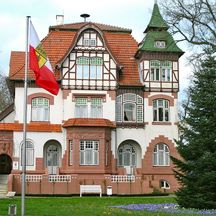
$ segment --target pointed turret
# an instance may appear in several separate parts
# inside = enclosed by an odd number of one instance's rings
[[[159,9],[157,2],[155,2],[151,18],[149,23],[147,27],[144,32],[145,33],[146,33],[145,37],[139,45],[138,51],[136,55],[137,58],[140,52],[140,51],[161,52],[178,53],[179,57],[180,56],[184,53],[183,52],[176,44],[171,34],[167,31],[169,27],[166,22],[161,15]]]
[[[157,2],[155,2],[152,14],[151,19],[147,27],[144,32],[145,33],[146,33],[150,30],[154,30],[153,31],[158,29],[163,30],[168,30],[169,27],[161,15],[159,9]]]

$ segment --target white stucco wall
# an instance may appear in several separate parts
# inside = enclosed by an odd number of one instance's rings
[[[61,153],[62,153],[61,157],[63,157],[63,155],[65,152],[66,148],[66,144],[65,139],[63,133],[57,133],[39,132],[27,132],[27,140],[33,141],[32,142],[34,146],[34,166],[27,166],[27,170],[35,170],[36,162],[36,158],[42,158],[44,155],[44,151],[43,153],[45,143],[50,140],[54,140],[58,141],[61,145]],[[14,147],[13,156],[15,157],[19,157],[19,169],[22,169],[21,162],[21,144],[23,140],[23,132],[14,132]]]
[[[28,95],[30,95],[36,93],[44,93],[52,95],[54,98],[54,105],[50,105],[50,122],[53,124],[61,124],[62,122],[63,116],[62,109],[63,111],[62,94],[61,89],[59,92],[57,96],[51,94],[45,90],[41,88],[30,88],[29,86],[28,91]],[[15,102],[14,100],[15,106],[15,111],[16,109],[15,116],[15,121],[17,121],[20,123],[24,122],[23,121],[23,117],[24,95],[24,88],[15,88]],[[27,107],[27,122],[30,122],[31,120],[31,104],[28,104]]]
[[[78,95],[98,95],[96,94],[102,95],[106,95],[106,100],[107,101],[103,102],[103,118],[108,119],[112,121],[115,121],[115,101],[111,99],[107,93],[107,91],[103,91],[85,90],[72,90],[69,94],[66,99],[63,100],[63,119],[66,120],[71,118],[75,118],[75,101],[72,101],[72,98],[73,94]]]

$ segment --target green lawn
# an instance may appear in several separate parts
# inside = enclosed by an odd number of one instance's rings
[[[144,211],[134,211],[124,210],[116,208],[111,208],[111,206],[131,204],[158,203],[172,203],[176,200],[172,197],[117,197],[102,197],[102,198],[95,196],[73,197],[27,197],[26,195],[26,200],[25,204],[26,208],[25,215],[28,216],[99,216],[112,215],[121,216],[130,215],[163,216],[168,215],[172,216],[174,214],[164,213],[152,213]],[[8,204],[16,204],[18,209],[17,210],[17,216],[20,215],[21,197],[16,197],[12,199],[0,199],[0,216],[8,216]],[[186,215],[186,214],[177,214],[175,215]],[[188,216],[193,214],[187,214]]]

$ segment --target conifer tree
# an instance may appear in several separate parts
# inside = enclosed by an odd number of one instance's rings
[[[178,204],[183,207],[189,208],[210,209],[216,209],[216,58],[212,55],[208,55],[201,63],[201,65],[198,70],[194,74],[194,78],[189,88],[189,94],[190,98],[189,102],[185,108],[186,109],[186,113],[180,125],[180,129],[181,133],[180,138],[177,142],[177,146],[179,153],[182,158],[180,160],[176,158],[171,157],[176,166],[175,171],[176,176],[182,186],[176,193]]]

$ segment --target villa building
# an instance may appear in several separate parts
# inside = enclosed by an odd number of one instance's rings
[[[50,26],[48,35],[41,41],[49,59],[60,87],[59,94],[55,96],[36,85],[33,71],[29,70],[28,78],[27,115],[27,127],[26,194],[79,194],[81,185],[101,185],[103,193],[106,193],[107,186],[112,186],[112,194],[142,194],[157,191],[174,192],[179,186],[174,176],[173,169],[174,165],[170,159],[170,155],[178,157],[174,139],[178,139],[178,112],[177,108],[179,85],[179,59],[183,52],[176,44],[173,38],[168,31],[168,26],[161,16],[157,3],[155,3],[150,21],[144,32],[146,37],[138,44],[131,34],[132,30],[124,28],[86,21],[78,23],[67,24],[61,23],[55,26]],[[14,191],[21,194],[21,184],[23,140],[23,113],[25,52],[11,51],[9,79],[14,85],[14,103],[0,113],[0,184],[6,181],[6,191],[0,190],[0,194],[7,191]]]

